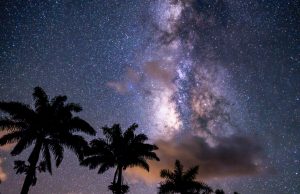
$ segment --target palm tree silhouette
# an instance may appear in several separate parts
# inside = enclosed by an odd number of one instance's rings
[[[225,194],[225,192],[221,189],[217,189],[215,192],[215,194]]]
[[[160,194],[169,194],[173,193],[188,194],[197,194],[201,192],[205,194],[211,193],[212,189],[204,183],[195,181],[196,176],[198,173],[199,166],[196,166],[191,168],[184,172],[183,170],[183,166],[178,159],[175,162],[175,167],[174,171],[169,171],[171,170],[165,169],[161,170],[160,175],[162,178],[166,179],[165,181],[161,182],[159,188],[158,187],[159,193]]]
[[[134,167],[136,166],[141,167],[148,171],[149,171],[149,166],[146,160],[155,160],[160,161],[154,151],[159,148],[155,145],[143,143],[149,139],[145,134],[135,134],[135,131],[139,125],[135,124],[131,125],[123,134],[119,124],[115,124],[111,127],[102,127],[103,133],[105,138],[99,138],[91,141],[90,143],[91,149],[86,153],[86,157],[81,164],[87,166],[91,169],[96,169],[94,168],[99,167],[98,173],[103,173],[110,168],[116,167],[116,172],[115,170],[113,181],[109,187],[109,188],[113,193],[118,194],[124,193],[128,192],[129,188],[128,186],[123,184],[123,177],[122,172],[129,167]]]
[[[16,144],[10,154],[14,156],[19,154],[25,149],[31,145],[34,145],[33,149],[28,159],[29,164],[26,164],[25,161],[15,161],[15,168],[18,173],[25,173],[26,177],[22,187],[21,194],[27,194],[29,190],[30,186],[34,186],[36,182],[36,172],[37,168],[41,172],[47,171],[52,175],[51,164],[51,152],[55,160],[57,168],[63,159],[64,147],[68,148],[75,152],[80,159],[83,159],[83,151],[89,146],[82,136],[73,133],[80,132],[92,135],[95,135],[95,130],[85,121],[79,117],[74,117],[72,112],[79,112],[83,109],[78,104],[70,103],[66,104],[67,96],[56,96],[50,100],[42,88],[36,87],[34,89],[33,96],[35,103],[35,111],[27,105],[19,102],[0,102],[0,110],[1,110],[9,114],[9,117],[1,118],[0,121],[0,130],[4,130],[8,132],[7,134],[0,138],[0,146],[15,142]],[[38,165],[40,155],[43,155],[42,160]]]

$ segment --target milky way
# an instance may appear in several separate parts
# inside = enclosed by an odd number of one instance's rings
[[[194,45],[198,44],[195,40],[191,39],[186,42],[178,35],[177,37],[173,36],[173,40],[167,43],[163,42],[165,38],[178,29],[178,23],[182,22],[182,15],[187,8],[181,3],[173,4],[167,1],[159,1],[153,6],[156,14],[153,17],[153,24],[157,29],[154,33],[156,45],[144,54],[146,62],[141,64],[145,79],[141,80],[143,87],[147,88],[150,94],[150,104],[153,104],[152,111],[154,116],[153,121],[157,127],[152,129],[153,133],[157,133],[158,138],[162,135],[170,137],[180,132],[190,130],[188,133],[192,132],[207,139],[214,136],[223,135],[228,135],[235,132],[234,126],[231,120],[230,104],[234,103],[238,106],[233,90],[230,86],[230,75],[226,69],[216,60],[203,60],[192,55]]]
[[[139,131],[147,134],[160,148],[158,152],[162,162],[151,162],[150,174],[140,169],[129,170],[125,175],[125,181],[130,184],[131,193],[156,194],[160,168],[172,168],[175,159],[180,159],[185,166],[200,165],[198,179],[203,180],[215,188],[222,188],[229,193],[236,191],[240,193],[269,193],[298,194],[300,190],[300,142],[300,114],[299,15],[299,2],[291,0],[274,1],[176,0],[134,1],[130,0],[98,1],[59,1],[6,1],[0,3],[0,100],[14,100],[32,104],[31,92],[33,88],[38,85],[44,88],[50,96],[62,94],[67,95],[70,101],[81,104],[83,108],[81,116],[100,132],[101,126],[119,123],[125,128],[134,122],[139,123]],[[37,185],[31,189],[33,194],[48,193],[109,193],[107,187],[112,179],[112,171],[101,175],[80,166],[72,153],[66,152],[61,167],[54,170],[53,175],[39,174]],[[27,158],[28,152],[14,158],[8,153],[12,145],[0,148],[0,178],[3,182],[0,186],[0,193],[19,193],[24,177],[15,175],[13,168],[13,160]]]

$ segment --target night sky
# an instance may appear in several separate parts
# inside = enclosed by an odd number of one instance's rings
[[[296,0],[143,0],[101,0],[13,1],[0,1],[0,100],[25,102],[32,105],[33,100],[31,95],[35,86],[42,86],[50,97],[61,94],[67,95],[69,101],[81,104],[84,110],[79,115],[87,120],[98,132],[98,136],[102,136],[101,127],[119,122],[124,129],[134,122],[139,124],[139,132],[147,133],[151,142],[157,144],[160,148],[158,152],[161,162],[151,162],[150,173],[137,169],[127,170],[124,181],[130,185],[130,194],[152,194],[157,192],[157,185],[160,181],[159,170],[163,168],[172,168],[175,159],[180,159],[185,167],[200,165],[199,178],[215,188],[221,188],[230,193],[237,191],[242,194],[258,193],[263,194],[300,194],[300,27],[300,3]],[[32,194],[77,194],[110,193],[107,188],[113,178],[112,170],[102,175],[85,167],[81,167],[75,155],[70,152],[65,152],[64,160],[59,168],[53,170],[53,176],[43,173],[38,175],[37,185],[30,190]],[[14,158],[9,154],[10,146],[0,148],[0,192],[4,194],[19,193],[24,179],[24,175],[16,175],[13,169],[13,161],[17,159],[27,159],[29,151]]]

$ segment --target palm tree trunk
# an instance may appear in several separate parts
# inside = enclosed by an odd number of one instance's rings
[[[28,194],[30,186],[32,185],[35,175],[36,166],[39,158],[40,151],[42,146],[42,142],[41,141],[37,141],[33,150],[28,160],[30,164],[28,172],[26,176],[22,187],[21,194]]]
[[[121,188],[122,190],[122,167],[118,167],[119,170],[118,173],[117,188],[117,193],[115,194],[121,194],[122,193]]]

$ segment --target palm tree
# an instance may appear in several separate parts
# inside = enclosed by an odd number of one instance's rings
[[[34,145],[31,153],[28,159],[28,164],[23,161],[15,161],[15,168],[18,173],[25,173],[26,175],[21,192],[21,194],[27,194],[29,190],[30,186],[34,186],[36,182],[36,170],[43,172],[47,171],[52,175],[51,164],[51,152],[58,168],[63,158],[64,148],[65,146],[75,152],[81,160],[83,157],[83,151],[89,145],[82,136],[73,133],[80,132],[92,135],[95,135],[95,130],[85,121],[79,117],[74,117],[72,112],[79,112],[83,109],[78,104],[70,103],[66,104],[67,96],[56,96],[50,100],[42,88],[36,87],[34,89],[33,96],[35,103],[35,109],[33,109],[28,105],[18,102],[0,102],[0,110],[1,110],[9,114],[9,117],[1,118],[0,121],[0,129],[8,132],[7,134],[0,138],[0,146],[10,143],[16,143],[10,154],[14,156],[19,154],[24,150],[31,145]],[[42,161],[38,164],[40,157],[42,154]]]
[[[169,171],[171,170],[165,169],[161,170],[160,175],[162,178],[166,179],[166,180],[160,183],[159,190],[159,194],[170,194],[174,193],[187,194],[197,194],[201,192],[207,194],[212,192],[212,189],[204,183],[195,181],[196,176],[198,173],[199,166],[196,166],[191,168],[184,172],[183,170],[183,166],[178,159],[175,162],[175,167],[174,171]]]
[[[111,127],[102,127],[103,133],[105,138],[100,138],[90,141],[90,149],[87,153],[86,157],[81,164],[87,166],[91,169],[96,169],[94,168],[99,167],[98,173],[103,173],[109,169],[116,167],[113,180],[109,188],[113,193],[118,194],[124,193],[128,192],[129,187],[123,184],[123,177],[122,172],[129,167],[134,167],[136,166],[141,167],[148,171],[149,171],[149,166],[146,160],[155,160],[160,161],[154,151],[159,148],[155,145],[143,143],[149,139],[145,134],[135,134],[135,131],[139,125],[135,124],[131,125],[123,134],[119,124],[115,124]]]
[[[215,192],[215,194],[225,194],[225,192],[221,189],[217,189]]]

